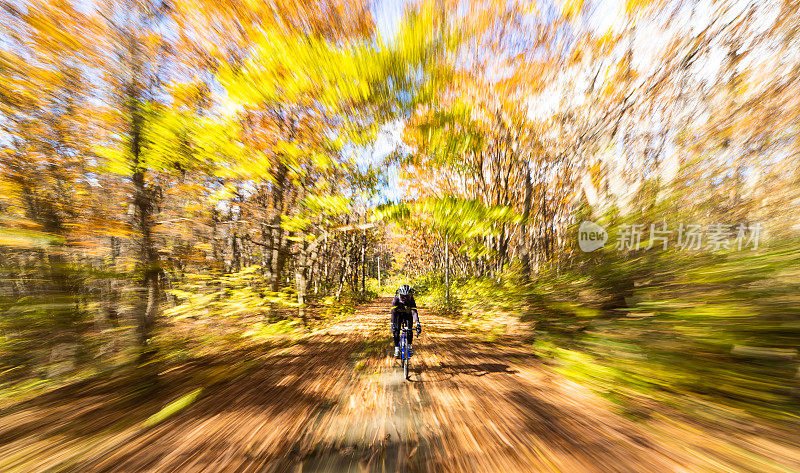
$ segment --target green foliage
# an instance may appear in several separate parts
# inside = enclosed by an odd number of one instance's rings
[[[403,203],[380,206],[373,212],[373,219],[377,221],[395,222],[407,229],[423,228],[427,232],[431,232],[448,238],[454,249],[472,258],[490,256],[491,250],[486,243],[486,237],[498,236],[505,225],[520,224],[522,216],[509,206],[489,206],[476,199],[464,199],[451,196],[441,197],[420,199],[411,203]]]
[[[267,342],[271,340],[276,336],[290,334],[298,330],[302,325],[300,321],[287,319],[285,320],[281,320],[271,323],[257,322],[252,325],[250,329],[246,330],[242,335],[243,337],[250,338],[256,341],[263,342]]]
[[[165,311],[164,315],[177,321],[188,317],[197,318],[239,318],[247,316],[256,316],[265,317],[269,315],[273,306],[296,307],[296,303],[285,292],[275,292],[268,290],[266,281],[261,273],[261,266],[254,265],[235,273],[218,275],[200,274],[187,275],[185,284],[179,289],[172,289],[167,292],[180,302]]]
[[[14,381],[31,376],[53,378],[72,375],[97,353],[101,340],[94,331],[93,310],[100,301],[97,295],[81,296],[75,292],[55,291],[47,286],[48,278],[58,278],[64,287],[73,290],[80,288],[84,280],[91,277],[108,277],[105,273],[88,271],[84,268],[62,265],[55,274],[48,268],[28,267],[29,274],[39,277],[38,285],[48,290],[17,298],[8,295],[0,296],[0,384]]]
[[[152,427],[183,410],[191,405],[204,390],[201,388],[197,388],[190,392],[167,404],[158,412],[149,417],[142,425],[144,427]]]
[[[433,311],[441,315],[456,315],[461,313],[462,305],[459,298],[452,294],[449,302],[446,297],[446,289],[444,283],[444,278],[442,274],[433,273],[429,273],[413,281],[412,286],[415,292],[415,299],[419,307],[424,307]]]
[[[334,296],[329,296],[322,299],[321,302],[322,307],[321,316],[324,320],[333,320],[346,317],[353,314],[355,312],[357,304],[353,298],[347,297],[341,298],[337,301]]]
[[[618,399],[634,399],[636,392],[663,400],[678,395],[703,397],[712,401],[772,417],[788,418],[798,406],[797,348],[800,344],[800,300],[797,296],[796,273],[800,258],[795,241],[755,253],[737,253],[679,258],[667,253],[627,262],[623,259],[613,259],[584,273],[587,265],[535,285],[529,298],[534,304],[538,340],[534,347],[543,354],[561,359],[562,371]],[[625,295],[620,305],[606,305],[608,291]],[[625,277],[607,277],[621,271]]]
[[[459,278],[451,280],[450,295],[449,302],[446,296],[445,279],[443,274],[429,273],[415,280],[413,286],[419,295],[417,303],[444,315],[459,316],[466,319],[477,318],[491,314],[518,314],[523,310],[526,288],[520,284],[515,275],[509,272],[500,278],[500,282],[491,278]]]

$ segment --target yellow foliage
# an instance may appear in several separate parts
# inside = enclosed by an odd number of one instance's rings
[[[584,6],[584,0],[564,0],[564,3],[562,7],[562,12],[565,18],[569,19],[573,19],[579,16]]]

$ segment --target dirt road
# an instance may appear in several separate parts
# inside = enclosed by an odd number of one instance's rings
[[[450,320],[423,312],[425,333],[415,344],[411,380],[404,380],[398,363],[388,357],[387,318],[388,297],[361,307],[355,316],[293,346],[270,355],[231,381],[205,387],[192,405],[151,428],[132,421],[153,414],[129,402],[102,409],[107,392],[81,398],[81,403],[63,404],[56,398],[7,413],[0,420],[0,471],[151,472],[270,472],[455,471],[518,472],[710,472],[733,471],[782,472],[800,469],[796,444],[756,435],[715,435],[665,417],[642,425],[614,414],[610,405],[582,387],[552,373],[519,338],[507,334],[491,342]],[[172,372],[184,391],[192,389],[192,381]]]

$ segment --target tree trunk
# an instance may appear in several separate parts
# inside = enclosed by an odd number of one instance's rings
[[[158,314],[160,298],[159,276],[161,269],[159,256],[156,249],[153,235],[155,206],[155,191],[147,186],[146,181],[145,169],[141,154],[141,144],[143,123],[144,119],[139,105],[138,92],[135,85],[130,84],[127,91],[129,111],[131,118],[131,154],[133,174],[132,181],[134,187],[133,204],[133,226],[139,241],[137,260],[138,271],[142,297],[135,315],[137,322],[138,334],[138,340],[140,347],[146,347]]]
[[[298,245],[298,259],[295,265],[295,283],[297,295],[298,309],[298,315],[305,325],[307,325],[305,305],[305,298],[307,287],[307,273],[308,251],[308,245],[305,241]]]
[[[108,293],[108,298],[106,304],[106,319],[111,326],[115,328],[119,327],[119,291],[117,285],[118,280],[115,278],[107,278],[107,282],[106,286]],[[110,239],[111,252],[110,271],[117,272],[117,258],[120,253],[120,243],[118,237],[112,236]]]
[[[281,164],[277,168],[275,181],[272,192],[272,205],[274,213],[270,222],[270,241],[268,242],[271,246],[270,265],[270,282],[272,291],[277,292],[280,288],[285,261],[284,240],[283,230],[281,227],[281,218],[284,208],[287,169],[285,165]]]
[[[133,179],[135,190],[134,204],[135,214],[135,223],[134,227],[138,234],[139,240],[138,260],[140,284],[146,296],[140,302],[141,309],[137,311],[138,339],[140,345],[145,346],[149,338],[157,316],[160,296],[160,289],[158,281],[160,270],[160,260],[156,250],[152,231],[154,226],[153,215],[153,198],[144,181],[144,171],[140,170],[134,173]]]
[[[360,292],[362,298],[365,297],[366,291],[366,276],[367,278],[366,269],[366,236],[365,232],[362,236],[361,241],[361,288]]]
[[[524,159],[525,185],[525,191],[524,195],[521,231],[520,239],[522,248],[521,247],[522,280],[526,283],[530,281],[531,268],[530,266],[529,221],[531,209],[532,193],[532,185],[529,160]]]
[[[241,271],[241,250],[239,244],[239,238],[236,231],[232,231],[230,239],[231,253],[231,260],[229,270],[230,273]]]
[[[347,277],[350,270],[350,264],[351,260],[350,253],[345,246],[345,260],[340,275],[338,288],[336,294],[336,300],[339,301],[343,287]]]
[[[446,298],[446,303],[449,308],[450,302],[450,281],[449,277],[450,273],[449,243],[449,235],[445,234],[445,276]]]

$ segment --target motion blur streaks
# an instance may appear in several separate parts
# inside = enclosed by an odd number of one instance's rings
[[[800,472],[800,4],[795,0],[546,0],[542,2],[437,0],[108,0],[8,0],[0,2],[0,472],[484,471],[489,472]],[[408,380],[390,355],[389,296],[403,283],[413,286],[422,323]]]

